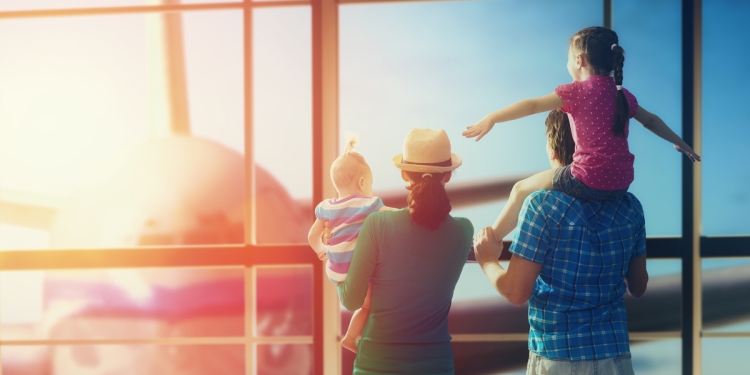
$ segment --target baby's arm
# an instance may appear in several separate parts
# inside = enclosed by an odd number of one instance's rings
[[[468,138],[478,137],[475,140],[478,141],[491,130],[495,123],[508,121],[528,116],[534,114],[562,107],[564,104],[561,98],[555,93],[551,93],[540,97],[522,100],[502,109],[491,113],[473,125],[467,127],[467,129],[461,134]]]
[[[326,253],[326,249],[325,245],[321,242],[321,236],[326,226],[326,222],[323,220],[316,219],[309,231],[308,236],[308,241],[313,250],[315,251],[319,258],[319,259],[323,260],[327,259]]]
[[[639,122],[647,129],[661,138],[673,144],[676,150],[682,152],[693,162],[701,160],[700,156],[695,153],[690,146],[685,143],[680,137],[669,128],[659,116],[649,112],[642,107],[639,106],[636,114],[634,118]]]

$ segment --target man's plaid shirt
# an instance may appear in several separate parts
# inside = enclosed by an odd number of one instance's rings
[[[641,204],[632,194],[626,193],[622,198],[603,202],[582,201],[557,191],[540,191],[532,194],[526,199],[519,217],[519,229],[509,250],[513,255],[543,265],[528,303],[530,331],[528,344],[531,351],[547,358],[577,360],[600,359],[616,356],[630,351],[626,312],[623,299],[626,288],[624,280],[631,258],[645,254],[645,222]]]

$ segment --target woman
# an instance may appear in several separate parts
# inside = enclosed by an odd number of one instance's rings
[[[410,191],[407,208],[370,214],[361,227],[347,279],[337,287],[341,302],[349,310],[356,310],[363,304],[369,283],[373,283],[369,318],[358,347],[353,374],[454,374],[453,357],[447,325],[447,318],[455,286],[462,270],[471,247],[473,227],[469,220],[450,216],[451,206],[443,185],[451,179],[451,171],[461,165],[461,158],[451,153],[450,142],[444,130],[414,129],[407,134],[403,147],[403,153],[392,158],[394,165],[401,170],[401,175]]]

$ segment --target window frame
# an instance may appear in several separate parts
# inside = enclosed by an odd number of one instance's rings
[[[339,328],[338,299],[335,288],[326,281],[323,266],[306,244],[256,245],[254,239],[256,216],[247,204],[245,210],[245,243],[233,245],[148,247],[111,249],[73,249],[26,251],[0,251],[0,271],[75,269],[173,267],[236,267],[245,269],[245,336],[241,338],[203,338],[108,340],[42,340],[31,342],[3,341],[1,345],[164,344],[242,343],[246,345],[246,374],[255,374],[254,346],[269,343],[312,344],[314,355],[313,374],[341,374],[341,352],[338,342]],[[255,181],[253,164],[252,19],[252,9],[267,7],[308,6],[312,7],[312,105],[313,179],[312,196],[314,203],[336,193],[326,171],[338,152],[338,19],[339,5],[387,2],[401,2],[397,0],[330,0],[250,1],[204,4],[180,4],[170,0],[164,0],[161,5],[6,11],[0,11],[0,22],[7,19],[77,16],[85,15],[96,16],[115,14],[179,12],[236,9],[243,10],[244,55],[245,155],[246,202],[253,201]],[[682,236],[647,238],[648,257],[652,259],[680,259],[682,263],[682,326],[679,332],[638,332],[629,334],[633,341],[682,337],[682,374],[698,374],[701,370],[701,338],[726,337],[750,337],[750,333],[736,333],[704,332],[702,328],[701,301],[701,262],[703,258],[750,257],[750,236],[701,236],[701,164],[682,158]],[[255,267],[268,266],[311,266],[313,271],[313,331],[311,336],[287,337],[254,337],[255,285]],[[701,155],[701,87],[702,0],[682,0],[682,138]],[[525,335],[511,334],[455,334],[452,339],[457,342],[500,341],[526,341]],[[613,17],[611,0],[604,0],[603,26],[611,27]]]

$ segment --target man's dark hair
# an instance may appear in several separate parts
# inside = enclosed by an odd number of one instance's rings
[[[545,122],[547,129],[546,133],[552,150],[557,154],[560,162],[564,165],[568,165],[572,163],[573,159],[573,154],[575,150],[575,144],[573,139],[567,114],[558,108],[550,112]]]

